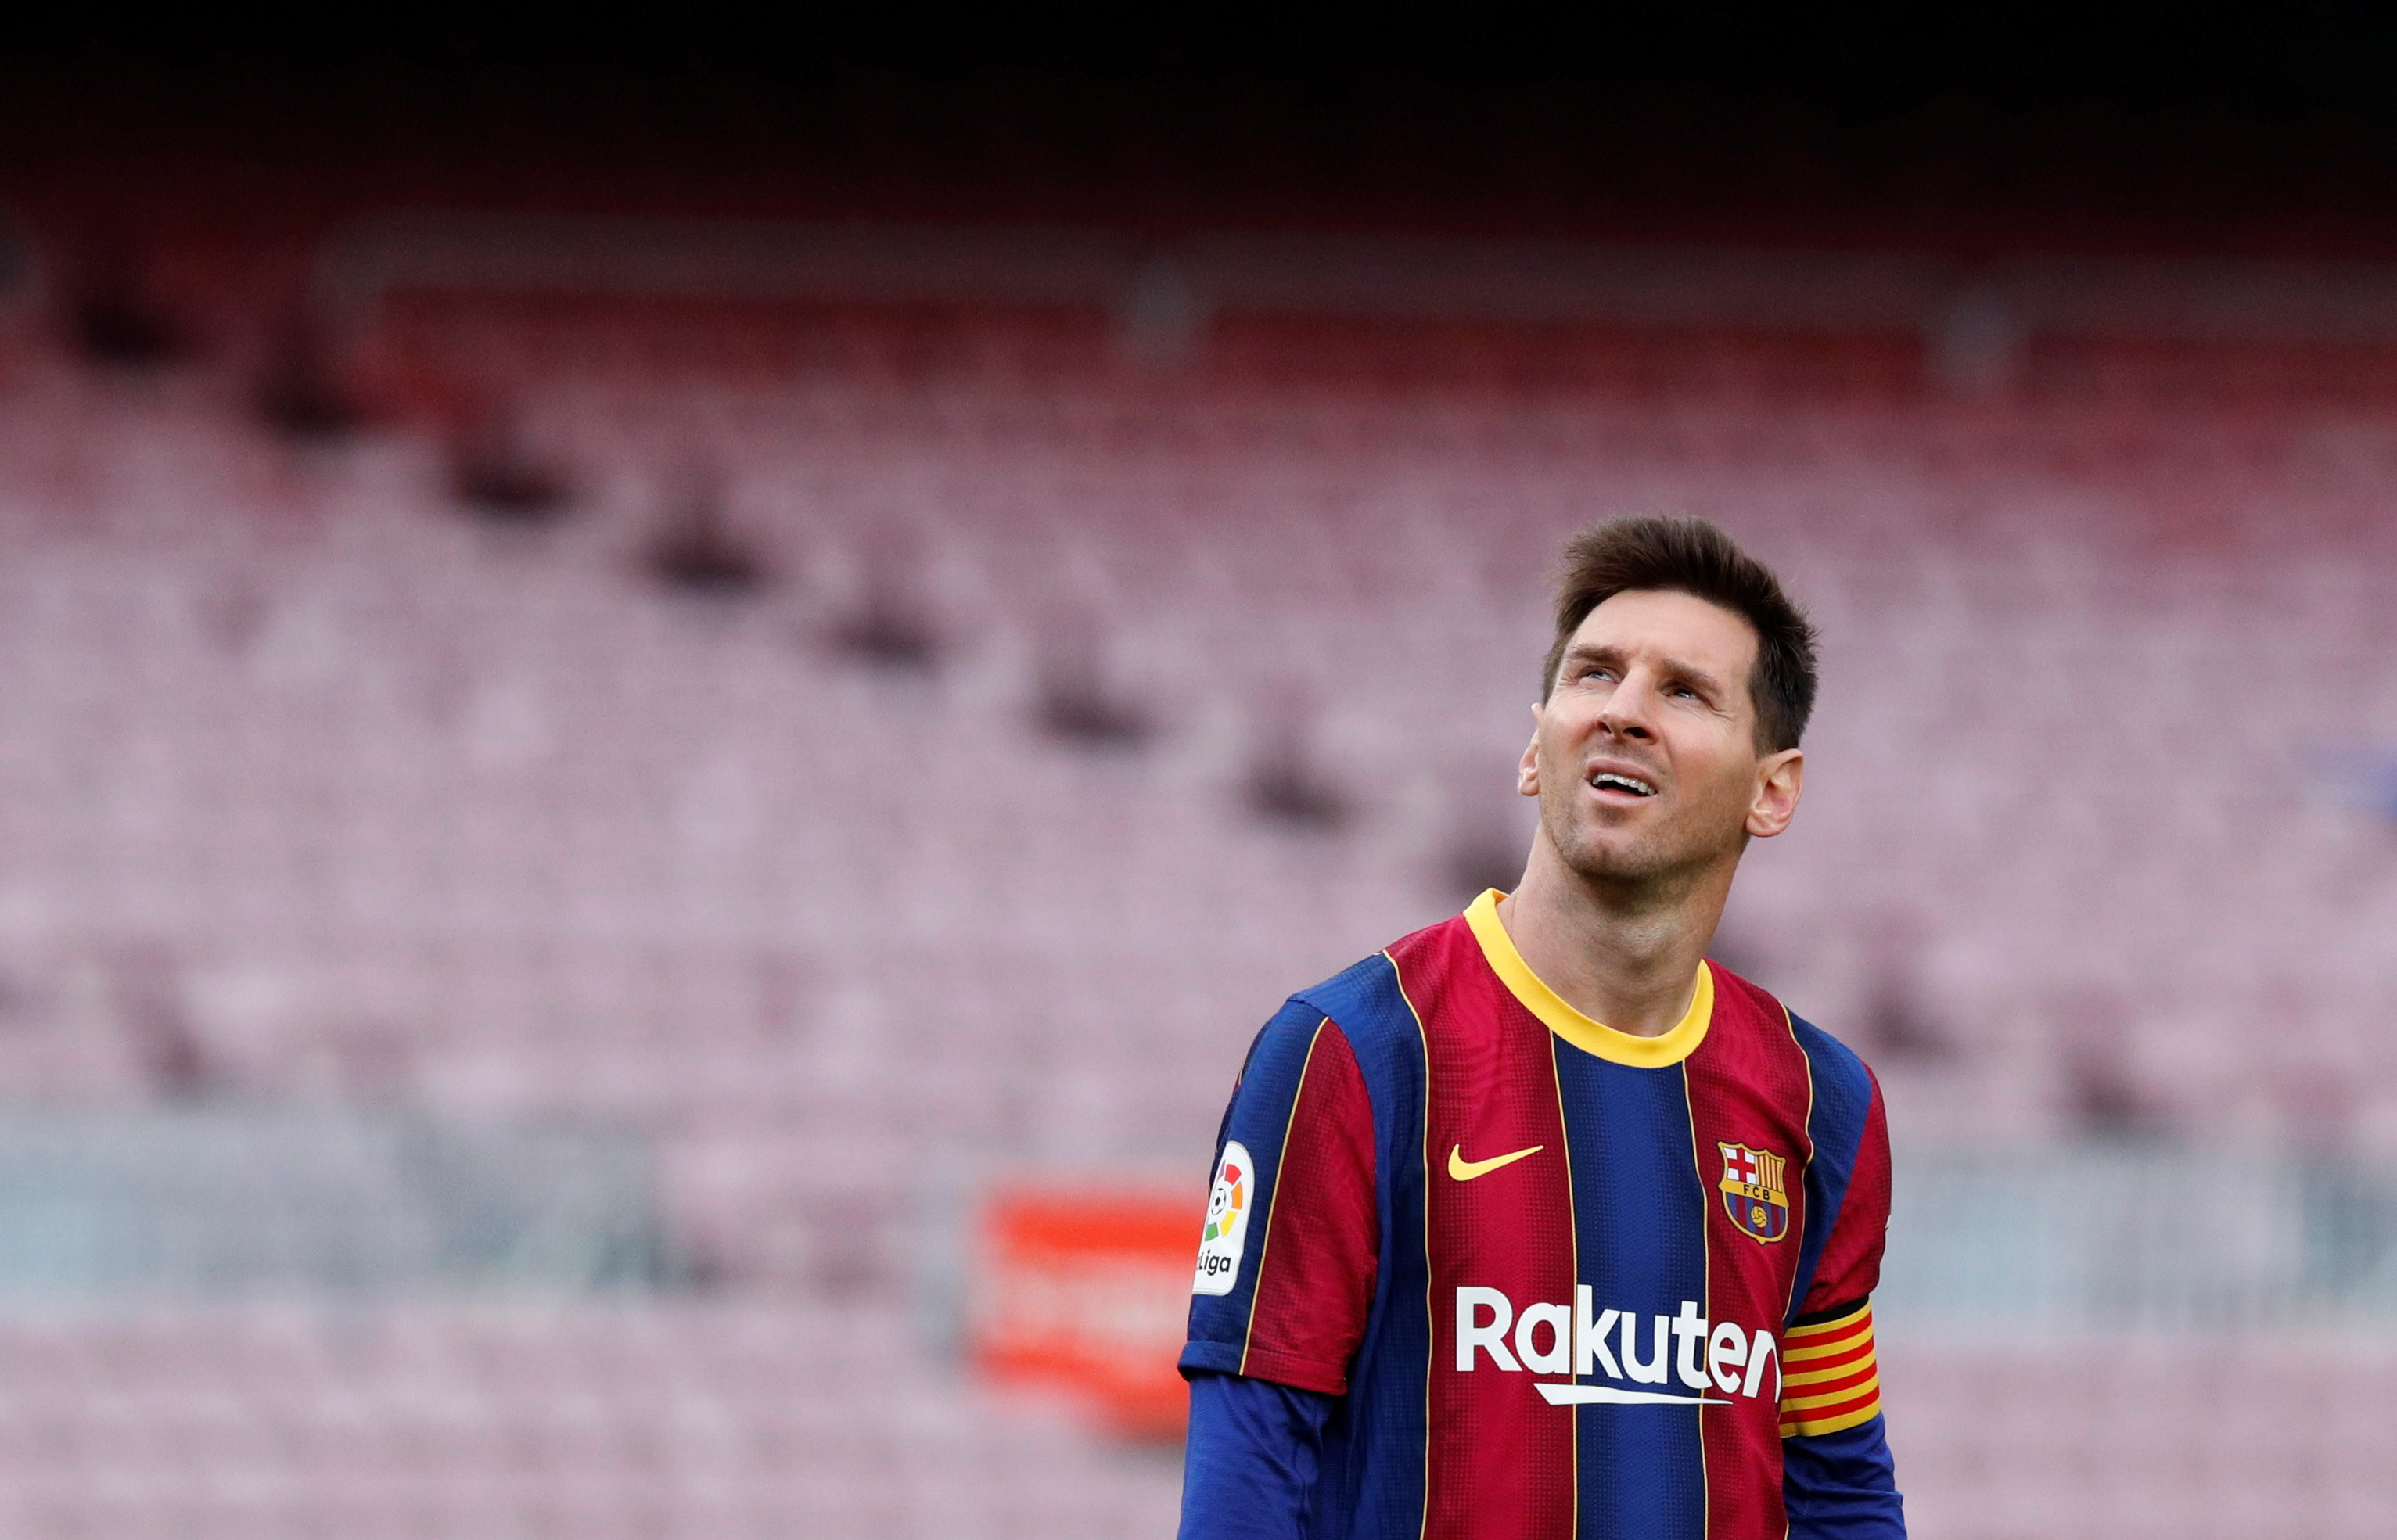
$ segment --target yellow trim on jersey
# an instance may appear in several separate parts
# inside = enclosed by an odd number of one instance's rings
[[[1660,1036],[1648,1038],[1620,1031],[1589,1018],[1557,995],[1524,961],[1506,931],[1495,907],[1502,894],[1493,888],[1469,904],[1464,914],[1490,966],[1519,1001],[1564,1041],[1596,1057],[1635,1067],[1658,1068],[1681,1063],[1700,1046],[1710,1024],[1715,992],[1710,970],[1703,960],[1698,967],[1692,1000],[1678,1024]]]

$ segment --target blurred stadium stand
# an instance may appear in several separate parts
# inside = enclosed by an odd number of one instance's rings
[[[1246,1040],[1281,996],[1514,876],[1529,824],[1508,785],[1545,642],[1543,572],[1562,535],[1601,513],[1667,507],[1716,516],[1784,570],[1825,627],[1827,681],[1799,827],[1753,851],[1719,951],[1874,1060],[1904,1152],[1883,1323],[1895,1443],[1923,1536],[2379,1534],[2396,1495],[2384,1403],[2397,1385],[2397,1202],[2373,1174],[2397,1148],[2397,269],[2344,256],[1966,258],[1789,247],[472,211],[422,206],[349,217],[292,249],[12,244],[0,335],[0,1530],[29,1534],[1157,1534],[1172,1525],[1178,1463],[959,1370],[980,1267],[971,1217],[992,1190],[1101,1178],[1191,1195]]]

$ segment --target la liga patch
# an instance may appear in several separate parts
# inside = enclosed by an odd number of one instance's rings
[[[1255,1195],[1254,1163],[1242,1144],[1230,1140],[1225,1145],[1210,1193],[1205,1225],[1198,1257],[1193,1292],[1198,1294],[1225,1295],[1234,1289],[1244,1250],[1245,1237]]]

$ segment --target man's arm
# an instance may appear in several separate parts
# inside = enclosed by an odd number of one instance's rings
[[[1903,1540],[1906,1531],[1881,1413],[1869,1301],[1856,1301],[1802,1317],[1787,1334],[1783,1354],[1782,1417],[1785,1505],[1791,1540]]]
[[[1349,1365],[1362,1340],[1378,1269],[1379,1238],[1373,1110],[1355,1053],[1339,1025],[1303,1002],[1292,1001],[1262,1030],[1234,1092],[1219,1145],[1180,1369],[1249,1375],[1334,1396],[1346,1393]]]
[[[1190,1375],[1191,1402],[1184,1493],[1178,1540],[1295,1540],[1306,1533],[1313,1506],[1323,1429],[1336,1404],[1336,1398],[1244,1376],[1200,1371]]]
[[[1881,1416],[1875,1415],[1870,1421],[1839,1433],[1784,1439],[1784,1496],[1790,1540],[1901,1540],[1907,1532]]]
[[[1314,1008],[1293,1000],[1261,1031],[1234,1093],[1221,1132],[1181,1370],[1193,1385],[1182,1533],[1185,1540],[1301,1540],[1314,1511],[1323,1429],[1348,1386],[1348,1372],[1363,1334],[1378,1271],[1379,1236],[1373,1108],[1355,1053],[1341,1028]]]
[[[1904,1540],[1906,1529],[1882,1415],[1869,1294],[1879,1282],[1890,1207],[1891,1170],[1886,1117],[1880,1089],[1867,1071],[1870,1100],[1848,1183],[1802,1310],[1786,1332],[1782,1350],[1784,1498],[1791,1540]]]

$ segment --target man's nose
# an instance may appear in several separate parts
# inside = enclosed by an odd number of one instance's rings
[[[1600,726],[1613,736],[1643,741],[1654,738],[1653,712],[1657,701],[1655,683],[1643,670],[1635,669],[1611,692],[1599,718]]]

